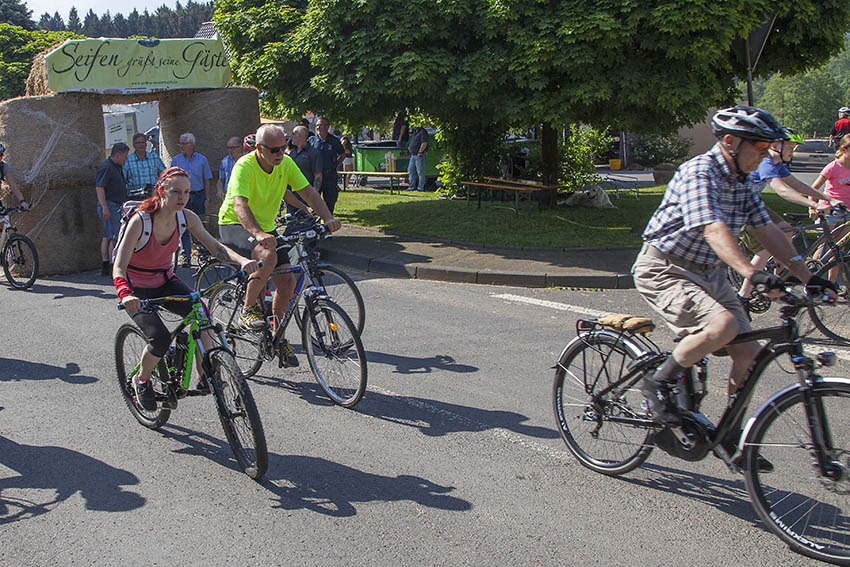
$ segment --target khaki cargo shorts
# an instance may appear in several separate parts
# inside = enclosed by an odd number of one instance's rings
[[[714,315],[728,311],[734,315],[739,325],[738,334],[752,330],[745,312],[727,278],[725,265],[702,266],[667,256],[653,247],[645,243],[637,257],[632,269],[635,287],[649,304],[664,320],[677,336],[683,336],[700,331]]]

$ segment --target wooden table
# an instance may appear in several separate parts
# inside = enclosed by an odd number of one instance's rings
[[[401,193],[401,179],[406,178],[408,173],[404,172],[394,172],[372,171],[338,171],[338,175],[357,175],[379,177],[385,177],[389,178],[390,184],[390,193],[392,194],[396,185],[393,181],[398,180],[398,189]]]
[[[509,191],[514,191],[514,202],[515,216],[518,216],[519,198],[520,192],[529,195],[529,213],[531,209],[531,194],[542,191],[546,187],[531,186],[523,184],[513,184],[505,183],[504,180],[499,180],[499,183],[484,183],[472,181],[461,181],[462,185],[467,186],[467,206],[470,202],[469,195],[469,187],[477,187],[478,209],[481,205],[481,195],[482,189],[489,189],[492,201],[492,190]],[[538,200],[538,209],[542,212],[542,201]]]

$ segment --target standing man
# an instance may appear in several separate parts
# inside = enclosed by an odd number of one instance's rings
[[[830,145],[833,150],[837,151],[838,146],[843,136],[850,133],[850,107],[845,106],[839,109],[839,118],[835,123],[830,133]]]
[[[413,128],[409,143],[409,147],[410,159],[408,169],[408,179],[409,183],[408,190],[421,192],[425,190],[426,179],[425,172],[425,164],[429,142],[428,133],[424,127],[420,126]]]
[[[179,142],[181,153],[174,156],[170,165],[180,167],[189,174],[190,182],[190,196],[186,208],[193,211],[205,222],[206,210],[210,197],[210,182],[212,175],[207,158],[203,155],[194,151],[195,145],[195,136],[190,133],[185,133],[180,136]],[[182,266],[189,268],[191,260],[191,234],[187,231],[182,235],[181,246],[183,259]]]
[[[217,181],[217,197],[222,200],[227,188],[232,169],[235,163],[242,155],[242,151],[243,141],[238,137],[232,137],[227,140],[226,148],[228,154],[222,159],[219,170],[219,177]]]
[[[160,130],[160,120],[158,117],[156,125],[145,132],[146,139],[150,141],[152,145],[152,152],[158,155],[161,153],[159,148]]]
[[[265,287],[268,279],[277,264],[289,264],[287,248],[276,251],[275,220],[288,186],[301,195],[324,221],[329,231],[334,232],[341,227],[319,195],[303,176],[291,158],[285,155],[286,137],[284,130],[279,125],[265,124],[258,129],[256,136],[256,150],[247,154],[238,160],[233,169],[226,196],[219,212],[219,229],[222,242],[247,257],[262,261],[263,265],[247,285],[241,323],[247,329],[263,329],[267,323],[256,305],[260,293]],[[278,321],[285,312],[295,287],[295,280],[291,272],[272,277],[276,289],[272,305],[273,312]],[[298,361],[289,343],[284,340],[275,347],[281,366],[298,366]]]
[[[158,154],[146,152],[147,138],[143,133],[136,133],[132,140],[134,152],[129,155],[123,169],[129,199],[142,199],[148,197],[146,188],[149,184],[151,189],[157,182],[160,172],[166,169]]]
[[[308,143],[309,130],[304,126],[300,125],[294,128],[291,139],[294,146],[289,154],[311,187],[320,192],[323,176],[323,168],[322,157],[317,150]],[[287,204],[287,212],[294,213],[298,207],[292,204]],[[295,193],[295,197],[301,204],[304,201]]]
[[[104,225],[101,246],[102,267],[101,276],[112,276],[111,261],[113,250],[120,226],[121,212],[121,206],[127,199],[127,194],[123,166],[127,161],[130,148],[124,142],[119,142],[113,145],[110,157],[100,164],[97,170],[96,177],[97,212]]]
[[[320,154],[322,161],[322,176],[320,188],[320,194],[332,214],[338,197],[337,172],[344,158],[345,151],[339,139],[329,133],[329,119],[325,116],[320,116],[317,121],[317,134],[311,139],[312,145]]]
[[[718,111],[712,119],[712,130],[719,141],[712,149],[681,165],[668,185],[662,202],[651,218],[643,234],[644,244],[633,266],[634,286],[681,340],[654,374],[646,376],[640,385],[655,421],[673,427],[681,426],[682,419],[675,404],[672,389],[680,373],[709,354],[725,347],[732,360],[728,386],[730,403],[743,385],[743,378],[761,348],[757,341],[728,345],[737,334],[751,330],[747,316],[726,276],[726,264],[756,285],[764,284],[771,299],[781,296],[784,284],[779,277],[753,267],[737,246],[737,236],[743,225],[748,225],[762,244],[801,281],[824,290],[835,301],[834,285],[810,273],[804,261],[769,217],[760,194],[760,187],[749,174],[758,168],[773,142],[787,138],[787,134],[772,115],[755,107],[737,106]],[[740,430],[734,430],[721,444],[729,459],[736,451]],[[769,462],[759,460],[759,470],[767,472],[773,468]]]

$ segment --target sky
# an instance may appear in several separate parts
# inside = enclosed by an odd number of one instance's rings
[[[175,8],[176,0],[135,0],[126,3],[122,2],[117,3],[111,0],[25,0],[28,9],[32,10],[32,18],[37,22],[42,14],[46,12],[52,15],[57,11],[67,23],[68,14],[72,6],[76,7],[81,21],[90,8],[100,17],[108,10],[112,14],[121,13],[126,17],[135,7],[141,14],[146,8],[151,13],[164,4],[171,8]]]

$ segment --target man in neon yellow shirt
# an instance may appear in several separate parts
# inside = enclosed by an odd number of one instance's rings
[[[243,327],[262,330],[266,323],[256,303],[271,273],[278,264],[290,263],[286,251],[276,252],[275,220],[288,186],[299,194],[324,221],[331,233],[341,228],[341,223],[333,216],[319,194],[307,181],[293,160],[284,154],[286,135],[280,126],[272,124],[261,125],[256,134],[256,150],[240,158],[233,167],[224,201],[219,212],[219,225],[221,241],[244,256],[263,262],[263,266],[248,284],[241,320]],[[295,280],[291,273],[272,277],[276,288],[272,309],[276,318],[280,319],[285,312],[295,287]],[[286,366],[297,366],[298,362],[289,344],[285,341],[281,344],[282,360]]]

